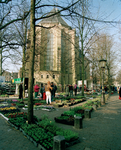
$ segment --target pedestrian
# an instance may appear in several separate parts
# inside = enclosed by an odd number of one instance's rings
[[[119,89],[119,99],[121,99],[121,86]]]
[[[87,91],[87,88],[85,84],[84,85],[84,91]]]
[[[34,86],[35,98],[37,98],[38,94],[40,88],[38,84],[37,84]]]
[[[43,84],[41,84],[41,88],[40,91],[42,100],[43,99],[43,95],[44,91]]]
[[[55,98],[55,94],[57,90],[57,87],[55,83],[54,86],[54,96]]]
[[[107,93],[108,89],[106,85],[104,88],[106,94],[108,94],[108,91]]]
[[[70,96],[73,96],[73,88],[72,83],[69,87],[69,90]]]
[[[51,103],[53,101],[54,95],[54,85],[52,81],[51,84],[51,88],[52,86],[51,93]]]
[[[45,85],[47,85],[47,82],[44,86],[43,84],[43,100],[46,100],[46,96],[45,89]]]
[[[46,98],[46,103],[48,106],[48,101],[51,105],[51,92],[52,88],[50,84],[50,80],[49,82],[48,80],[47,85],[45,85]]]
[[[79,87],[79,91],[80,93],[82,89],[82,85],[80,85]]]
[[[22,99],[23,101],[23,84],[22,86],[23,82],[21,82],[19,86],[19,99]]]
[[[75,84],[74,87],[75,97],[77,94],[77,84]]]

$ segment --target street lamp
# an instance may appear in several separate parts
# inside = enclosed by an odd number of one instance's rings
[[[106,61],[108,60],[101,59],[100,61],[99,59],[100,66],[102,70],[102,95],[101,104],[104,105],[105,103],[105,97],[104,84],[104,70],[106,65]]]

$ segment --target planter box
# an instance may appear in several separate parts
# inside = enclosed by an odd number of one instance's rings
[[[80,139],[79,138],[73,141],[70,141],[65,143],[67,148],[68,147],[69,147],[74,145],[78,143],[80,143]]]
[[[62,107],[64,105],[62,104],[54,104],[53,106],[56,108]]]
[[[38,148],[41,150],[47,150],[40,144],[38,144]]]
[[[26,137],[30,140],[30,136],[27,134],[26,133]]]
[[[38,144],[37,142],[33,140],[34,145],[35,145],[37,148]]]
[[[69,106],[73,105],[73,103],[66,103],[65,105]]]
[[[55,119],[54,117],[55,122],[64,124],[69,125],[73,125],[74,127],[74,119],[73,121],[69,121],[64,119],[62,120],[63,119],[59,119],[55,117]]]
[[[19,130],[19,127],[13,124],[9,121],[8,122],[9,124],[17,130]]]
[[[55,100],[56,103],[61,103],[63,101],[61,100]]]

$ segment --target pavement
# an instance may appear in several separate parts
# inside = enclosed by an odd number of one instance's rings
[[[103,105],[95,111],[94,110],[91,114],[91,118],[89,119],[83,119],[83,128],[81,129],[76,129],[72,126],[56,123],[58,126],[64,129],[68,129],[78,133],[80,139],[80,143],[78,143],[72,146],[67,148],[66,150],[121,150],[121,100],[118,99],[118,93],[111,95],[109,99],[107,100],[105,105]],[[5,119],[1,116],[0,117],[0,150],[38,150],[38,148],[34,146],[35,145],[31,142],[19,131],[10,126]],[[54,118],[55,117],[60,116],[63,112],[69,109],[70,108],[58,108],[57,110],[50,112],[45,111],[41,110],[35,110],[33,114],[40,118],[44,115],[48,116],[53,122]],[[81,105],[82,103],[78,104]]]

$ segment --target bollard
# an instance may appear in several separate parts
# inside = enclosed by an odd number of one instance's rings
[[[102,102],[98,101],[97,102],[98,107],[101,107],[101,103]]]
[[[91,110],[86,109],[84,112],[84,117],[87,118],[91,118]]]
[[[82,117],[76,116],[74,118],[74,127],[77,129],[81,129],[82,127]]]
[[[65,140],[64,136],[58,135],[59,136],[54,136],[53,141],[53,150],[65,150]]]
[[[97,105],[94,104],[93,107],[94,110],[97,110]]]

